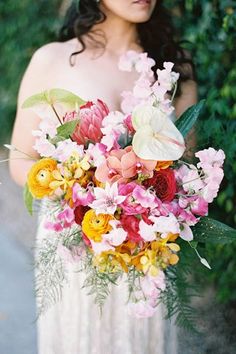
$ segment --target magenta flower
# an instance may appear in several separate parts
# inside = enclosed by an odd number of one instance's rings
[[[133,195],[134,190],[139,186],[134,182],[131,182],[127,184],[121,184],[119,187],[119,194],[125,196],[126,196],[126,198],[121,205],[122,208],[126,215],[135,215],[143,213],[145,213],[147,209],[140,204],[140,202],[135,199]]]

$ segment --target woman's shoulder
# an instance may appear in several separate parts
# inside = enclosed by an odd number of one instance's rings
[[[54,64],[60,59],[64,57],[69,57],[71,53],[77,50],[79,50],[79,43],[77,39],[78,38],[74,38],[64,42],[51,42],[44,45],[40,47],[34,52],[32,56],[31,61],[33,64],[42,65],[49,65]]]

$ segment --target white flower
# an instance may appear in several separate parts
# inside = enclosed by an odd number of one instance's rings
[[[94,193],[95,199],[89,206],[96,211],[96,214],[109,214],[113,215],[114,214],[116,210],[118,205],[122,203],[126,198],[126,196],[119,196],[118,191],[118,186],[117,182],[113,184],[106,183],[105,189],[98,187],[94,188]]]
[[[122,228],[120,223],[116,220],[112,220],[108,223],[114,228],[107,234],[103,235],[103,240],[104,240],[110,244],[112,246],[118,246],[122,244],[125,241],[127,237],[127,232]]]
[[[169,117],[163,112],[157,108],[149,105],[139,105],[134,111],[132,115],[132,123],[136,132],[133,138],[133,143],[132,143],[134,151],[138,157],[145,159],[162,161],[171,160],[178,160],[183,154],[185,150],[184,138]]]
[[[154,228],[156,232],[158,232],[162,233],[162,237],[166,237],[167,234],[170,233],[176,234],[180,232],[178,220],[176,218],[173,214],[169,214],[169,216],[158,216],[160,217],[151,216],[150,219],[153,223],[154,221]]]
[[[139,224],[139,233],[144,240],[148,242],[155,240],[156,238],[155,226],[154,225],[150,225],[146,223],[145,223],[142,219]]]

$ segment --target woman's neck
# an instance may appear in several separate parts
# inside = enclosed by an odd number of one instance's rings
[[[105,15],[107,16],[105,21],[99,24],[96,24],[92,29],[92,34],[93,38],[99,42],[105,42],[105,52],[111,55],[120,56],[128,50],[133,50],[142,51],[142,50],[139,44],[137,29],[136,24],[131,23],[126,21],[119,17],[110,13]],[[98,49],[94,47],[94,42],[89,40],[89,47],[92,49]],[[90,47],[93,46],[93,48]]]

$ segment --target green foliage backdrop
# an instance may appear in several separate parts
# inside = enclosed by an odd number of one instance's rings
[[[211,215],[219,220],[236,227],[236,101],[236,5],[236,1],[224,0],[172,0],[166,2],[175,15],[174,20],[181,40],[185,40],[184,45],[190,52],[195,63],[199,88],[199,98],[206,98],[206,108],[201,120],[197,127],[198,147],[202,147],[211,145],[217,148],[222,148],[225,152],[227,157],[225,165],[225,178],[218,199],[211,208]],[[235,254],[236,250],[236,244],[230,244],[225,246],[207,246],[208,258],[213,268],[211,272],[203,270],[202,275],[204,279],[214,281],[217,287],[217,297],[221,302],[236,301],[236,278],[235,274],[236,262]]]
[[[212,216],[229,224],[236,227],[236,114],[236,30],[236,2],[228,0],[166,0],[165,2],[174,14],[174,20],[179,33],[178,37],[185,41],[184,45],[191,53],[196,66],[199,88],[199,98],[207,98],[206,108],[198,127],[199,147],[211,145],[225,150],[227,157],[225,168],[225,177],[223,187],[216,202],[211,210]],[[1,75],[0,80],[0,144],[8,141],[15,114],[16,97],[20,80],[28,62],[35,49],[48,42],[55,40],[60,21],[59,12],[62,0],[40,0],[36,1],[24,0],[8,0],[0,2],[0,45],[1,49],[0,68]],[[211,245],[208,251],[213,270],[212,272],[204,272],[206,277],[214,281],[218,286],[218,297],[223,301],[236,300],[235,272],[236,262],[235,257],[236,245],[216,246]]]
[[[9,140],[11,129],[15,116],[16,99],[20,81],[24,71],[34,51],[39,47],[48,42],[55,40],[58,26],[58,14],[61,0],[39,0],[35,1],[29,0],[8,0],[6,1],[0,1],[0,46],[1,50],[0,63],[0,122],[1,126],[0,133],[0,144],[5,143]]]

